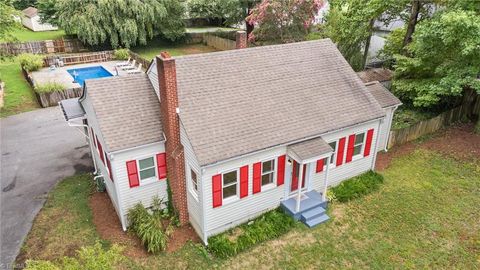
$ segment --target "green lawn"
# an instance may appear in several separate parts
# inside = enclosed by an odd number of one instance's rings
[[[17,30],[15,30],[12,34],[17,40],[18,41],[22,42],[23,41],[29,41],[48,40],[61,39],[61,38],[66,36],[65,32],[63,30],[51,31],[34,32],[24,27],[22,27]],[[0,42],[7,42],[4,40],[0,40]]]
[[[0,117],[5,117],[14,114],[39,108],[36,98],[33,91],[30,86],[24,78],[19,63],[13,59],[6,59],[3,61],[0,60],[0,78],[5,84],[4,107],[0,111]]]
[[[131,50],[139,54],[146,59],[152,59],[163,51],[167,51],[173,56],[177,56],[182,55],[203,53],[216,51],[216,49],[202,44],[194,44],[172,43],[167,42],[158,39],[154,39],[150,41],[149,40],[148,45],[142,46],[137,46]]]
[[[333,203],[328,210],[332,220],[313,229],[308,229],[300,223],[292,231],[277,239],[260,244],[248,251],[227,260],[216,259],[199,244],[188,244],[175,253],[131,259],[124,269],[154,269],[167,268],[184,269],[188,268],[199,269],[217,268],[228,269],[261,269],[265,268],[284,269],[324,269],[328,268],[345,269],[376,269],[423,268],[438,269],[452,268],[459,269],[479,269],[480,262],[480,159],[472,163],[461,162],[427,150],[418,150],[394,160],[390,167],[382,172],[386,180],[379,190],[365,197],[345,203]],[[30,258],[44,258],[55,259],[54,255],[64,253],[64,248],[90,244],[98,237],[91,226],[91,214],[86,202],[91,188],[86,183],[91,179],[85,175],[66,179],[51,193],[45,207],[40,213],[34,224],[23,249]],[[32,249],[32,243],[43,243],[43,248]]]

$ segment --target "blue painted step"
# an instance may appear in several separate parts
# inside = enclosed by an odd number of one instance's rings
[[[323,215],[326,211],[323,207],[318,206],[302,213],[301,215],[301,219],[304,223],[305,222],[319,216]]]
[[[312,219],[306,221],[305,224],[310,228],[314,227],[329,220],[330,219],[328,215],[324,214],[323,215],[316,217]]]

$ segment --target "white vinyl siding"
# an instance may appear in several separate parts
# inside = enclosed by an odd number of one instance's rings
[[[384,151],[387,146],[389,135],[391,129],[393,113],[394,107],[387,107],[389,108],[384,108],[386,115],[382,124],[381,123],[379,140],[377,151],[382,151],[383,149]]]

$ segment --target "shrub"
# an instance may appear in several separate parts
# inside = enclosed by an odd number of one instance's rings
[[[114,50],[114,58],[118,60],[126,60],[130,56],[129,51],[128,49],[118,49]]]
[[[352,178],[343,182],[339,185],[331,188],[331,192],[332,191],[336,200],[340,202],[346,202],[353,199],[358,198],[362,196],[372,192],[378,189],[381,183],[383,183],[383,176],[373,171],[370,171],[360,175]]]
[[[66,88],[65,86],[59,83],[55,82],[48,82],[48,83],[36,85],[34,89],[36,93],[46,93],[57,92],[65,90]]]
[[[128,211],[128,217],[130,224],[130,228],[140,239],[150,253],[157,253],[166,249],[168,238],[173,229],[172,222],[169,222],[165,229],[161,220],[168,218],[168,212],[160,209],[161,202],[158,200],[154,201],[154,206],[150,213],[140,202]]]
[[[259,217],[219,235],[213,236],[208,239],[208,249],[218,257],[225,258],[235,255],[253,246],[258,243],[281,236],[290,230],[295,224],[294,219],[284,213],[279,209],[277,209],[266,213]]]
[[[21,66],[28,72],[35,71],[39,69],[43,66],[43,57],[40,55],[31,54],[27,53],[25,53],[17,56],[18,61],[19,61]]]
[[[119,246],[115,245],[108,249],[104,249],[98,240],[93,246],[83,247],[78,251],[78,257],[64,257],[57,265],[52,262],[39,260],[38,261],[32,260],[27,260],[25,269],[30,270],[46,270],[69,269],[87,269],[94,270],[113,269],[123,262],[124,258],[122,254],[122,250]]]

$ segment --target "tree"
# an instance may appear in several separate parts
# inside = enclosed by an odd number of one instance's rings
[[[436,14],[430,19],[418,24],[417,29],[412,37],[412,42],[407,46],[408,56],[400,55],[395,56],[396,61],[395,78],[393,85],[395,93],[400,96],[403,100],[412,102],[414,106],[422,107],[441,106],[452,102],[452,98],[461,96],[466,89],[471,89],[480,93],[480,81],[477,77],[480,73],[480,18],[475,12],[462,10],[445,10]]]
[[[18,12],[14,9],[10,2],[0,2],[0,40],[12,40],[14,39],[11,33],[14,29],[18,27],[18,24],[15,20],[14,16],[19,16]]]
[[[185,31],[183,19],[184,11],[184,4],[178,0],[104,0],[100,1],[96,0],[39,0],[42,21],[50,22],[65,30],[67,34],[75,34],[85,43],[92,45],[98,45],[106,43],[110,44],[114,48],[122,46],[127,48],[138,44],[146,44],[147,40],[152,38],[155,34],[159,34],[165,38],[171,40],[175,40],[183,36]]]
[[[330,3],[330,10],[326,17],[325,35],[333,40],[346,59],[355,70],[360,70],[364,68],[366,61],[371,37],[374,30],[374,22],[377,20],[387,24],[393,19],[397,17],[400,12],[405,9],[406,0],[332,0]],[[384,16],[387,12],[389,16]]]
[[[255,29],[249,36],[249,41],[260,41],[266,43],[283,43],[304,40],[309,32],[309,30],[315,16],[324,4],[324,0],[263,0],[251,10],[251,14],[245,19],[249,24],[255,25]]]
[[[14,0],[13,3],[14,8],[18,10],[22,10],[28,7],[36,7],[37,1],[38,0]]]

